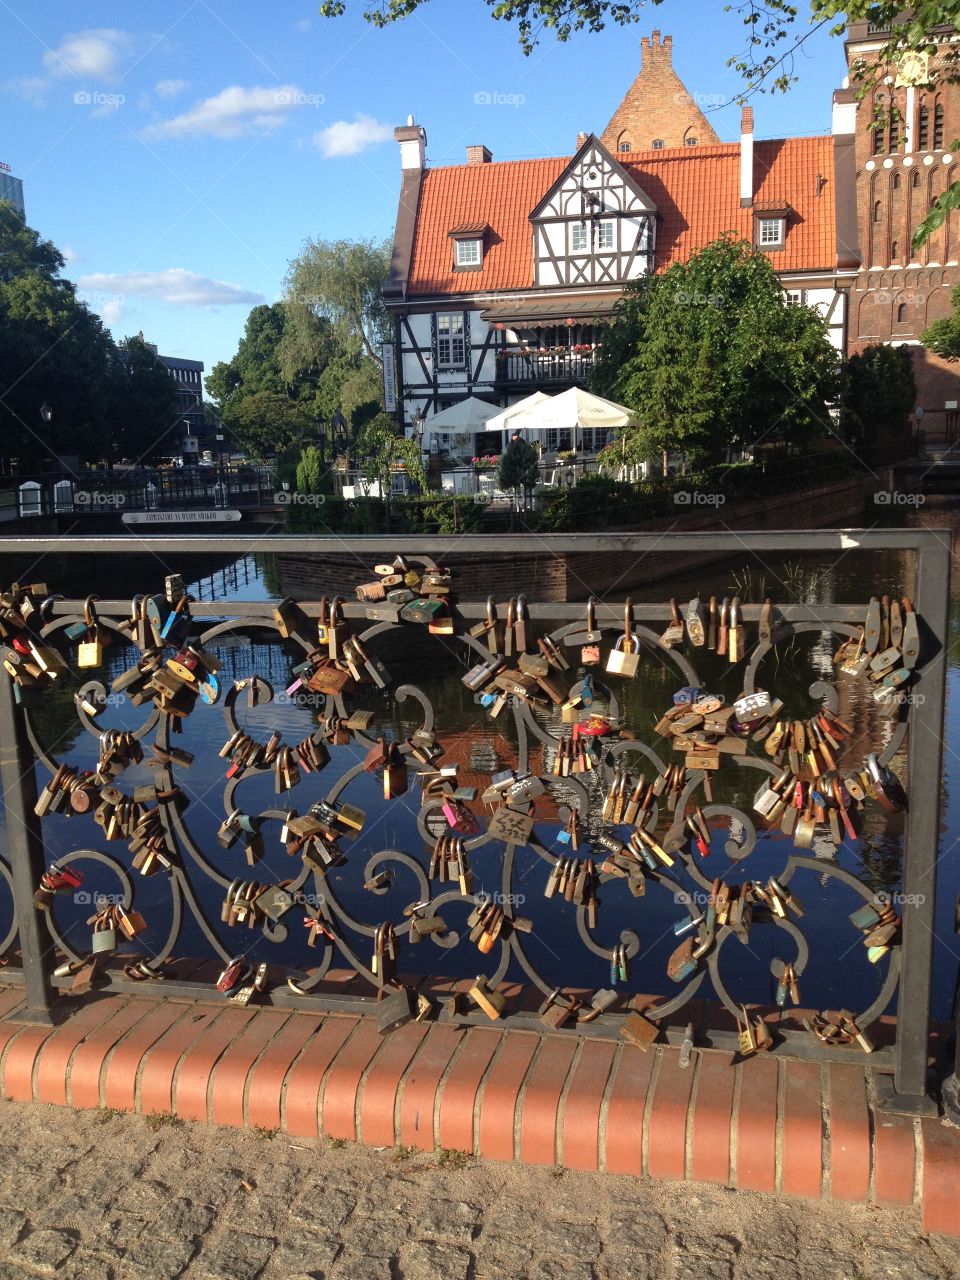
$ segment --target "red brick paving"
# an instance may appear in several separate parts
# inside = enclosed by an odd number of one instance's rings
[[[496,1159],[551,1164],[559,1157],[567,1167],[715,1182],[770,1192],[778,1190],[777,1142],[780,1146],[779,1188],[786,1194],[893,1205],[922,1202],[926,1230],[960,1235],[960,1132],[931,1119],[922,1121],[922,1175],[913,1185],[918,1143],[913,1120],[873,1111],[867,1087],[869,1062],[817,1064],[785,1058],[756,1058],[735,1065],[729,1053],[699,1049],[689,1069],[679,1069],[677,1049],[665,1045],[646,1052],[612,1040],[482,1026],[411,1024],[383,1038],[373,1018],[293,1012],[166,999],[159,1004],[131,995],[106,996],[80,1005],[69,1019],[51,1028],[1,1020],[23,1004],[23,993],[13,986],[0,988],[0,1089],[8,1099],[168,1113],[233,1125],[256,1125],[313,1137],[321,1132],[371,1143],[454,1148]],[[826,1157],[822,1145],[824,1103],[828,1109]]]

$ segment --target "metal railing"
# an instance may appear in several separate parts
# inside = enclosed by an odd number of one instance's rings
[[[504,386],[570,386],[587,383],[592,375],[595,365],[595,351],[585,352],[556,353],[532,351],[526,354],[514,353],[498,353],[496,361],[495,383]]]
[[[259,465],[195,469],[141,469],[134,471],[89,470],[73,474],[50,472],[5,477],[0,486],[0,520],[35,516],[79,515],[159,510],[192,510],[208,508],[257,508],[271,503],[276,485],[271,467]]]
[[[887,763],[906,741],[909,806],[904,818],[902,938],[892,947],[880,992],[855,1018],[864,1031],[898,994],[896,1041],[892,1049],[878,1048],[873,1065],[894,1075],[886,1105],[915,1114],[927,1109],[927,1060],[938,846],[950,555],[950,531],[916,529],[538,536],[535,550],[562,556],[583,553],[617,556],[672,552],[688,555],[825,553],[831,557],[885,550],[912,554],[921,648],[912,695],[901,704],[879,761]],[[8,680],[0,694],[0,759],[7,824],[6,864],[0,860],[0,876],[11,886],[29,1020],[49,1020],[57,986],[70,982],[52,972],[63,956],[82,962],[57,927],[55,910],[37,911],[33,897],[49,859],[37,806],[36,760],[50,774],[60,761],[38,735],[37,700]],[[236,857],[214,857],[193,838],[178,797],[191,778],[171,756],[173,716],[153,708],[137,734],[145,743],[155,732],[158,757],[156,793],[172,908],[169,935],[144,964],[140,977],[161,976],[188,918],[224,963],[238,948],[205,906],[198,886],[211,884],[229,893]],[[376,989],[379,980],[351,937],[369,947],[383,916],[362,919],[326,876],[326,867],[306,859],[288,888],[294,896],[312,885],[321,940],[317,968],[273,989],[267,998],[280,1007],[372,1007],[371,1002],[331,990],[325,980],[335,956]],[[489,986],[496,988],[513,962],[546,995],[551,984],[539,973],[511,907],[519,851],[525,848],[545,871],[560,862],[551,845],[555,815],[535,809],[532,829],[477,830],[465,837],[466,854],[491,845],[504,851],[499,895],[506,918]],[[513,535],[420,538],[283,536],[271,539],[270,552],[299,555],[346,554],[373,565],[400,554],[426,571],[444,552],[523,555]],[[777,606],[773,641],[755,640],[761,606],[745,605],[744,691],[755,690],[759,664],[772,645],[807,631],[855,638],[866,605],[784,603]],[[476,899],[456,885],[433,884],[423,854],[396,850],[382,833],[364,841],[362,831],[350,849],[345,874],[359,884],[390,869],[414,876],[421,914],[433,915],[457,900],[476,906]],[[192,642],[209,653],[231,638],[277,641],[279,622],[270,602],[229,600],[192,604]],[[747,810],[707,803],[703,771],[686,773],[673,816],[655,809],[650,831],[664,818],[669,830],[656,836],[706,893],[712,882],[685,843],[685,815],[697,804],[708,818],[735,819],[747,831],[747,854],[759,835]],[[670,1039],[678,1038],[670,1018],[696,995],[708,974],[718,999],[734,1014],[740,1006],[720,971],[719,954],[732,929],[722,927],[707,958],[680,982],[678,993],[648,1012]],[[672,616],[666,604],[633,605],[631,619],[643,652],[670,668],[678,685],[699,684],[691,659],[661,644],[658,631]],[[251,539],[173,536],[140,540],[139,552],[169,565],[172,557],[193,554],[250,555],[259,545]],[[512,698],[520,778],[538,757],[545,767],[565,730],[551,733],[535,715],[525,696]],[[130,543],[122,537],[76,539],[12,538],[0,540],[0,553],[35,557],[51,552],[130,556]],[[342,613],[371,655],[399,629],[426,640],[426,629],[388,620],[367,603],[347,602]],[[876,900],[870,887],[850,872],[790,849],[778,878],[785,886],[809,872],[853,891],[866,904]],[[356,758],[325,795],[325,822],[346,802],[352,782],[364,776],[375,741],[356,725],[340,748]],[[530,603],[530,628],[549,633],[560,647],[583,628],[583,606]],[[62,642],[66,626],[83,622],[82,602],[54,597],[31,617],[33,632],[46,644]],[[605,743],[596,766],[605,782],[611,780],[628,752],[639,752],[657,775],[665,763],[637,725],[637,735]],[[210,986],[179,979],[133,981],[120,966],[105,969],[110,988],[160,996],[210,994]],[[488,614],[481,602],[452,602],[455,637],[469,663],[489,656],[488,645],[470,630]],[[134,906],[133,879],[124,861],[103,852],[80,849],[59,860],[107,865],[123,889],[124,906]],[[322,608],[317,602],[301,602],[299,616],[282,624],[298,651],[317,649],[311,633]],[[393,688],[397,701],[413,700],[422,709],[421,746],[444,736],[428,697],[412,684]],[[416,821],[426,847],[450,828],[436,797],[423,792]],[[842,1058],[851,1051],[817,1044],[805,1032],[785,1030],[774,1052]],[[586,907],[580,905],[571,939],[592,955],[611,958],[610,947],[594,938]],[[596,607],[596,626],[610,639],[623,634],[624,602],[604,602]],[[104,598],[97,605],[98,618],[117,641],[131,602]],[[755,770],[761,784],[780,771],[769,760],[752,754],[736,757],[737,769]],[[593,802],[581,780],[565,778],[573,797],[567,804],[586,820]],[[321,716],[349,717],[350,687],[325,697]],[[836,713],[837,686],[818,678],[809,694]],[[250,818],[254,824],[287,818],[294,795]],[[606,1013],[590,1024],[591,1035],[617,1035],[620,1016]],[[403,766],[415,774],[432,767],[412,752],[413,737],[402,745]],[[227,736],[238,730],[235,686],[223,700]],[[286,932],[265,916],[257,921],[265,946],[277,943]],[[664,866],[648,873],[648,881],[668,890],[676,884]],[[238,811],[233,778],[224,791],[224,817]],[[77,711],[83,730],[98,738],[95,714]],[[628,929],[617,940],[635,957],[640,940]],[[78,691],[94,701],[106,690],[94,680]],[[397,938],[408,939],[411,920],[394,920]],[[617,694],[609,692],[609,719],[618,723]],[[734,1046],[729,1033],[714,1032],[711,1043]],[[805,955],[797,921],[788,925]],[[458,942],[451,932],[437,954]],[[19,978],[12,966],[3,971],[8,981]],[[331,721],[313,736],[320,743]],[[768,927],[755,913],[753,928]]]

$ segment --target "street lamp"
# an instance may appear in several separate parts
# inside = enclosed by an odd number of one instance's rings
[[[323,414],[318,414],[315,419],[317,431],[317,439],[319,450],[321,467],[325,464],[326,427],[329,425]]]

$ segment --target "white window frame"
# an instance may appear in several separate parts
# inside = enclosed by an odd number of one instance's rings
[[[575,221],[570,224],[570,253],[589,253],[590,249],[590,237],[588,223],[582,221]],[[578,236],[582,231],[582,243],[577,244]]]
[[[437,313],[437,368],[463,368],[466,363],[466,328],[464,311],[448,313]]]
[[[662,138],[657,138],[652,140],[652,149],[665,149],[665,142]]]
[[[787,305],[794,307],[807,305],[807,291],[802,289],[798,290],[789,290],[785,290],[786,295]]]
[[[615,249],[616,245],[616,232],[614,219],[602,219],[597,224],[596,247],[599,250],[610,251]],[[609,235],[609,243],[604,242],[608,233]]]
[[[782,247],[784,243],[785,221],[781,216],[773,218],[762,218],[758,219],[757,243],[760,248],[775,248]]]
[[[480,239],[458,239],[455,243],[455,262],[458,267],[465,267],[478,266],[482,264],[482,247]]]

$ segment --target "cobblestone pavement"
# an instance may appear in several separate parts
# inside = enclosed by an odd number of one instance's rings
[[[454,1153],[428,1154],[185,1124],[176,1120],[0,1102],[0,1279],[55,1275],[60,1280],[294,1280],[307,1277],[335,1280],[752,1280],[928,1280],[960,1277],[960,1242],[921,1236],[918,1213],[783,1200],[715,1188],[473,1162]]]

